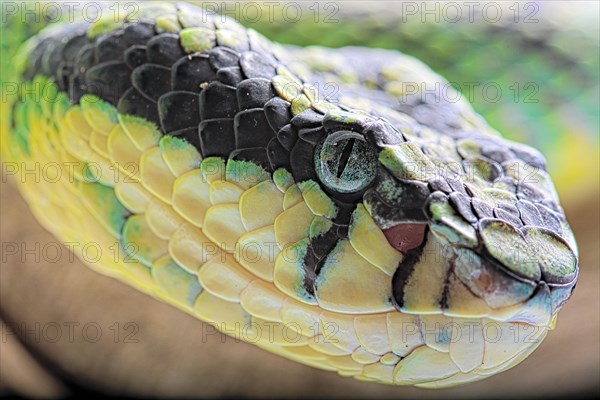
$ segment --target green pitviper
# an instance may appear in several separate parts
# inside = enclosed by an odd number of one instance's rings
[[[233,336],[302,363],[357,378],[393,384],[444,387],[478,380],[512,367],[529,355],[554,325],[558,311],[571,294],[578,273],[576,244],[539,151],[504,139],[479,116],[463,98],[450,102],[447,96],[424,96],[421,91],[447,83],[417,59],[397,52],[354,47],[322,50],[281,47],[231,19],[182,3],[151,3],[137,6],[134,13],[109,14],[95,22],[72,22],[47,28],[27,42],[16,58],[21,81],[17,97],[11,107],[10,129],[3,129],[3,158],[18,176],[20,190],[38,219],[94,269],[114,277],[175,306]],[[353,81],[314,67],[314,60],[332,57],[345,66]],[[419,83],[420,91],[401,91],[409,83]],[[334,86],[335,97],[325,91]]]

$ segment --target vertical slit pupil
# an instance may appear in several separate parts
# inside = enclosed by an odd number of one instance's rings
[[[355,143],[355,139],[352,138],[347,141],[343,149],[339,159],[336,177],[340,178],[346,166],[351,154]]]

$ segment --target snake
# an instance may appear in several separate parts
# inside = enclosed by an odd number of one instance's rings
[[[423,89],[448,82],[417,59],[397,51],[359,47],[320,50],[321,57],[338,59],[353,75],[352,83],[305,60],[316,50],[278,45],[232,19],[186,3],[141,2],[134,12],[108,13],[95,21],[74,21],[48,26],[25,43],[14,59],[20,89],[10,108],[10,127],[2,132],[2,160],[37,219],[93,270],[120,280],[211,325],[223,333],[300,363],[361,380],[438,389],[480,380],[513,367],[529,356],[555,326],[558,312],[571,295],[578,276],[577,246],[540,151],[504,138],[478,115],[466,100],[451,101],[448,96],[424,96],[422,92],[391,93],[383,88],[418,82]]]

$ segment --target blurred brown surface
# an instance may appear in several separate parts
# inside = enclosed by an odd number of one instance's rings
[[[61,396],[66,394],[66,388],[55,378],[51,375],[51,371],[47,371],[37,362],[29,351],[23,345],[19,340],[8,340],[8,337],[17,333],[6,325],[0,319],[0,329],[7,340],[0,341],[0,353],[2,357],[2,361],[0,361],[0,373],[2,389],[15,391],[24,396],[31,397],[46,397],[50,396],[54,397]]]
[[[2,263],[0,271],[0,310],[2,319],[19,334],[19,338],[2,331],[0,354],[1,371],[12,370],[0,376],[0,394],[7,389],[13,391],[33,380],[15,375],[39,373],[37,367],[17,368],[17,362],[6,355],[9,347],[23,341],[43,368],[54,375],[107,393],[133,395],[214,397],[407,398],[448,398],[549,397],[598,392],[600,375],[599,296],[599,205],[596,197],[572,208],[565,205],[567,215],[574,229],[580,249],[580,279],[574,295],[561,312],[557,327],[530,357],[513,369],[478,383],[442,391],[390,386],[361,382],[301,365],[216,333],[200,321],[114,280],[91,271],[78,260],[71,261],[67,248],[56,246],[57,241],[37,223],[12,183],[1,183],[1,221]],[[16,246],[20,250],[12,256],[8,246]]]

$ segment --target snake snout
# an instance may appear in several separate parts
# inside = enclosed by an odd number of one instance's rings
[[[395,305],[401,312],[447,312],[454,315],[469,315],[476,309],[484,315],[500,315],[510,321],[546,325],[571,293],[577,274],[576,259],[568,244],[557,233],[543,227],[525,226],[516,227],[508,221],[492,216],[487,218],[481,210],[484,200],[465,190],[466,185],[462,182],[445,180],[443,184],[434,179],[427,181],[399,179],[388,167],[380,166],[375,183],[364,194],[363,201],[373,220],[381,230],[389,244],[403,255],[394,275],[392,283]]]

